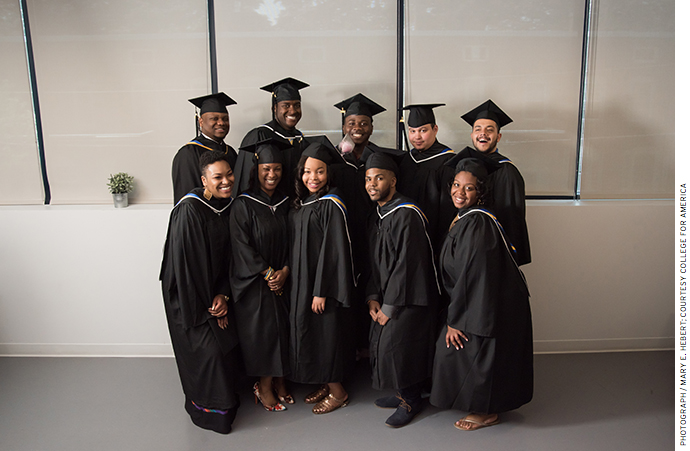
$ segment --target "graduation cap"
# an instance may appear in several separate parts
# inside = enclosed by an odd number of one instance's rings
[[[252,152],[254,155],[253,161],[257,164],[266,164],[277,163],[284,164],[284,150],[292,147],[288,141],[275,135],[271,136],[257,137],[257,140],[246,140],[240,148],[241,151]]]
[[[470,147],[466,147],[443,164],[454,169],[456,175],[457,174],[462,171],[469,172],[479,179],[484,179],[490,174],[500,168],[500,163],[493,160],[484,154]]]
[[[408,105],[402,108],[404,110],[409,110],[410,112],[407,123],[408,127],[419,127],[426,124],[436,124],[435,116],[432,109],[441,106],[445,106],[445,104],[437,103],[435,104],[416,104]]]
[[[389,170],[393,172],[397,176],[399,172],[399,165],[401,164],[406,152],[400,151],[395,149],[379,148],[376,152],[372,153],[367,159],[365,165],[365,171],[373,168]]]
[[[262,90],[272,93],[273,105],[281,101],[294,100],[302,100],[299,91],[300,90],[309,86],[309,85],[301,81],[289,77],[269,84],[260,88]]]
[[[474,127],[474,123],[479,119],[488,119],[492,120],[496,123],[499,130],[504,126],[514,121],[490,99],[489,100],[460,117],[464,120],[472,127]]]
[[[310,143],[301,155],[317,159],[329,165],[333,163],[343,162],[340,154],[330,141],[325,135],[320,135],[307,138]]]
[[[375,115],[387,110],[386,109],[362,94],[359,93],[334,105],[337,108],[342,112],[343,124],[345,118],[351,115],[363,115],[371,118]]]
[[[226,106],[237,104],[234,100],[222,92],[194,98],[187,100],[200,109],[200,115],[209,112],[224,113],[228,113]]]

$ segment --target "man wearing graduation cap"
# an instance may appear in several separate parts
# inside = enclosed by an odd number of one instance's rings
[[[348,208],[348,222],[351,233],[353,256],[356,272],[359,276],[359,283],[356,291],[355,308],[364,307],[366,282],[369,272],[369,257],[367,245],[367,220],[374,208],[365,188],[365,163],[371,154],[382,151],[395,153],[395,150],[381,148],[369,140],[374,130],[373,117],[386,109],[362,94],[359,93],[334,105],[341,111],[343,140],[339,146],[344,164],[332,165],[331,169],[335,186],[339,187]],[[358,331],[357,347],[366,349],[368,345],[369,316],[365,310],[356,312]]]
[[[472,127],[471,138],[475,148],[497,162],[501,163],[501,168],[492,174],[489,178],[493,191],[493,211],[504,228],[517,253],[516,260],[519,265],[531,263],[531,256],[528,232],[525,217],[525,188],[524,181],[517,167],[506,157],[497,152],[497,146],[502,136],[500,132],[502,127],[511,123],[512,119],[493,102],[490,99],[461,117]]]
[[[374,323],[370,335],[370,351],[373,387],[377,389],[395,389],[399,394],[377,399],[375,405],[382,408],[396,408],[395,412],[385,421],[388,426],[397,428],[407,425],[423,408],[421,394],[423,382],[429,377],[433,355],[433,345],[435,337],[435,321],[439,292],[431,242],[427,232],[427,220],[421,209],[410,200],[396,191],[398,165],[387,154],[379,152],[371,155],[366,164],[366,187],[371,200],[376,202],[376,216],[369,231],[371,243],[372,274],[367,287],[367,298],[370,315]]]
[[[426,215],[429,221],[429,231],[435,251],[438,251],[455,211],[448,195],[448,186],[453,177],[453,171],[443,164],[454,155],[453,150],[436,139],[438,128],[433,109],[445,104],[416,104],[406,106],[402,109],[410,111],[407,123],[409,140],[413,147],[404,159],[400,167],[400,191],[414,200]]]
[[[373,206],[366,191],[364,182],[365,172],[365,162],[371,154],[383,149],[368,140],[373,132],[373,116],[386,110],[363,94],[359,93],[334,105],[342,114],[342,122],[343,142],[339,145],[345,165],[339,167],[335,178],[336,184],[344,193],[346,203],[353,218],[352,227],[354,231],[363,231],[366,227],[366,219],[369,213],[373,210]],[[347,149],[348,144],[352,145],[352,150]],[[384,149],[388,152],[395,151],[391,149]]]
[[[343,148],[341,143],[341,151],[347,161],[357,163],[362,167],[366,160],[366,156],[372,151],[366,152],[367,148],[370,144],[374,150],[377,146],[369,141],[374,130],[373,125],[373,116],[386,111],[385,108],[375,102],[362,94],[359,93],[334,105],[342,114],[342,130],[344,137],[349,138],[354,146],[351,152]]]
[[[289,141],[293,147],[284,150],[284,156],[283,177],[280,183],[281,190],[290,197],[294,197],[294,172],[302,152],[307,145],[303,135],[296,127],[302,116],[300,90],[310,85],[292,78],[286,78],[259,88],[272,94],[272,120],[248,132],[241,144],[243,148],[247,143],[276,136]],[[236,177],[234,196],[248,188],[249,175],[252,165],[251,157],[246,154],[240,152],[235,169]]]
[[[234,168],[237,155],[235,150],[223,141],[229,131],[229,116],[226,106],[236,104],[236,102],[224,93],[221,92],[188,100],[200,110],[198,114],[197,136],[178,151],[173,160],[172,169],[172,179],[174,195],[174,204],[194,188],[202,187],[201,176],[199,172],[199,160],[201,155],[209,151],[220,151],[224,153],[231,167]]]

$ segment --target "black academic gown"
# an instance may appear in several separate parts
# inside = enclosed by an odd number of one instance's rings
[[[193,189],[203,187],[199,166],[199,159],[203,153],[214,150],[224,152],[233,171],[235,166],[237,155],[236,151],[230,146],[224,143],[219,143],[200,135],[179,149],[173,160],[172,167],[172,179],[174,195],[174,204],[177,204],[181,198]]]
[[[414,201],[420,207],[427,217],[429,224],[428,230],[436,255],[440,248],[456,210],[450,199],[448,187],[454,176],[453,169],[443,164],[454,156],[453,150],[437,141],[430,148],[422,152],[413,148],[404,158],[400,168],[397,190]]]
[[[217,319],[207,312],[217,294],[230,295],[229,279],[230,233],[228,226],[231,199],[216,199],[206,200],[203,196],[203,189],[197,188],[180,201],[171,211],[160,276],[167,319],[173,348],[184,393],[186,397],[186,408],[196,425],[223,433],[229,432],[238,403],[235,393],[235,371],[237,364],[234,349],[238,343],[231,301],[228,305],[229,327],[224,330],[218,326]]]
[[[369,241],[367,231],[368,220],[375,209],[375,203],[371,201],[365,187],[365,164],[370,155],[382,149],[373,143],[369,142],[358,159],[351,153],[342,156],[342,163],[329,165],[329,170],[332,174],[333,185],[339,188],[348,210],[348,222],[350,233],[357,286],[354,293],[353,306],[358,348],[367,348],[369,343],[368,336],[370,322],[370,318],[366,304],[366,287],[370,272],[370,259],[368,247]]]
[[[288,264],[288,231],[287,227],[288,199],[277,191],[270,197],[260,189],[241,194],[235,201],[230,216],[233,268],[230,279],[240,344],[245,364],[247,375],[262,377],[274,376],[281,377],[288,373],[288,333],[289,283],[285,284],[281,295],[271,291],[261,272],[270,267],[278,271]]]
[[[451,229],[445,241],[440,255],[443,284],[450,297],[446,324],[465,333],[469,339],[460,350],[445,345],[447,327],[443,327],[437,339],[430,402],[435,406],[485,414],[503,412],[515,409],[531,400],[533,391],[532,325],[528,290],[523,276],[514,260],[510,246],[499,224],[487,210],[472,207],[458,211],[459,219]]]
[[[339,188],[348,210],[348,222],[351,233],[352,244],[356,275],[366,279],[369,269],[369,260],[367,226],[369,218],[374,210],[376,204],[372,202],[365,188],[366,162],[370,155],[383,149],[373,143],[369,142],[358,160],[353,153],[342,155],[343,162],[329,165],[329,169],[332,173],[333,185]]]
[[[274,119],[269,122],[258,127],[287,140],[292,144],[291,148],[283,150],[284,159],[282,177],[279,183],[278,189],[287,194],[290,198],[294,198],[295,194],[295,189],[294,182],[296,169],[303,150],[308,146],[308,142],[304,137],[301,131],[295,128],[291,130],[286,130]],[[249,187],[250,173],[254,165],[253,158],[253,154],[249,152],[240,152],[238,156],[236,166],[234,167],[235,177],[235,183],[233,189],[233,195],[246,191]],[[255,129],[246,134],[240,146],[245,147],[248,135],[249,137]]]
[[[488,181],[492,188],[492,209],[517,251],[516,262],[521,266],[531,262],[531,253],[525,215],[526,211],[525,202],[525,186],[524,181],[517,167],[507,158],[496,152],[486,155],[501,164],[501,168],[490,175]]]
[[[405,389],[423,381],[429,376],[433,359],[433,345],[436,334],[435,323],[437,303],[439,294],[430,240],[426,231],[427,222],[421,210],[409,199],[397,193],[383,207],[377,206],[377,214],[370,226],[372,267],[372,272],[367,289],[369,299],[378,301],[385,312],[389,308],[396,310],[384,327],[374,322],[370,334],[370,355],[372,370],[373,387],[379,389]]]
[[[300,209],[290,211],[291,263],[290,354],[291,380],[300,383],[322,384],[332,382],[342,382],[351,366],[354,354],[352,331],[350,325],[349,310],[354,283],[349,234],[347,224],[347,211],[337,189],[333,189],[318,199],[315,194],[305,199]],[[325,310],[322,314],[315,314],[311,309],[314,296],[327,298]]]

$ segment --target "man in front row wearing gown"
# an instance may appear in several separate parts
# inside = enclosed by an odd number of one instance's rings
[[[202,154],[211,151],[219,151],[225,154],[230,166],[233,170],[237,156],[235,149],[223,142],[229,131],[229,114],[226,106],[236,104],[233,99],[221,92],[188,100],[200,110],[198,114],[197,136],[191,141],[179,149],[173,160],[172,167],[173,200],[175,204],[194,188],[202,188],[201,177],[199,170],[199,161]]]
[[[171,211],[160,276],[169,331],[185,398],[185,408],[193,423],[202,428],[225,434],[229,433],[239,405],[239,400],[235,391],[235,370],[237,366],[237,333],[229,295],[230,234],[228,226],[231,201],[231,190],[234,180],[233,172],[223,152],[205,152],[201,157],[200,165],[203,188],[194,188]]]
[[[339,145],[343,164],[331,164],[328,170],[332,172],[334,185],[340,189],[348,210],[348,223],[355,267],[355,276],[358,281],[354,299],[352,303],[355,313],[356,344],[358,350],[367,350],[369,342],[368,337],[370,321],[365,302],[366,283],[369,273],[369,259],[367,229],[368,218],[375,208],[368,195],[365,186],[365,163],[372,154],[377,152],[402,153],[393,149],[381,148],[369,140],[374,130],[373,117],[386,109],[362,94],[359,93],[334,105],[341,111],[343,140]]]
[[[370,353],[373,387],[377,389],[392,389],[398,392],[397,396],[388,396],[376,400],[375,404],[382,408],[396,408],[395,412],[386,420],[386,425],[396,428],[407,425],[423,408],[421,395],[423,382],[430,376],[433,357],[433,345],[435,337],[435,319],[439,293],[431,244],[427,231],[428,222],[419,207],[396,191],[397,175],[397,165],[387,154],[377,153],[369,157],[366,164],[366,187],[371,200],[378,204],[370,228],[372,272],[367,289],[367,296],[370,315],[374,323],[370,335]]]

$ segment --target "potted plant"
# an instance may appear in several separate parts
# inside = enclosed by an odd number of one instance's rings
[[[134,177],[124,172],[120,172],[110,176],[107,185],[113,197],[114,205],[117,208],[123,208],[128,206],[128,195],[133,189],[133,183]]]

